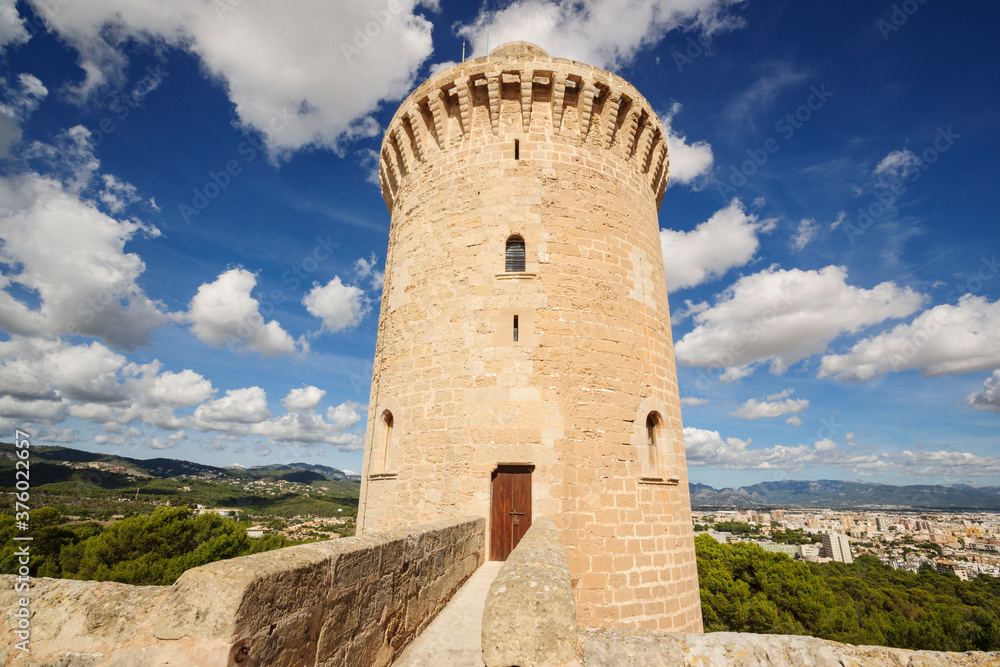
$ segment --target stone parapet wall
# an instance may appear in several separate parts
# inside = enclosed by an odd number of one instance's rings
[[[549,517],[538,517],[504,564],[490,588],[483,617],[482,642],[485,667],[533,666],[538,667],[557,667],[576,659],[578,636],[575,604],[568,562],[554,522]]]
[[[380,154],[380,180],[386,204],[392,212],[402,189],[432,164],[456,159],[457,148],[504,141],[517,135],[532,143],[540,139],[583,147],[595,154],[613,154],[659,203],[665,192],[669,169],[666,136],[657,115],[642,95],[624,79],[602,69],[564,58],[552,57],[537,47],[524,42],[507,43],[490,54],[452,66],[430,78],[406,98],[387,127]],[[553,154],[554,159],[570,157]]]
[[[469,517],[439,521],[416,527],[293,547],[214,563],[186,571],[173,586],[157,587],[41,578],[31,581],[30,654],[16,649],[15,618],[6,613],[0,633],[0,665],[63,665],[75,667],[236,666],[247,667],[387,665],[426,626],[485,558],[485,520]],[[14,591],[15,576],[0,576],[0,608],[13,610],[24,593]]]
[[[965,653],[918,651],[869,646],[855,646],[803,636],[762,635],[737,633],[679,634],[644,630],[588,628],[581,631],[580,638],[584,667],[674,667],[687,666],[712,667],[1000,667],[1000,653],[969,652]]]

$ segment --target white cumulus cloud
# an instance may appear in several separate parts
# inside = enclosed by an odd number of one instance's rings
[[[819,377],[833,376],[840,380],[868,380],[888,373],[920,368],[925,376],[937,376],[950,373],[964,373],[991,370],[1000,366],[1000,300],[991,303],[983,297],[966,294],[955,304],[942,304],[923,312],[910,323],[900,324],[887,332],[858,341],[846,354],[823,356]]]
[[[260,302],[251,295],[256,283],[256,276],[246,269],[234,268],[220,274],[214,282],[202,284],[191,301],[187,313],[181,316],[182,320],[190,323],[192,333],[203,342],[220,347],[224,345],[237,349],[243,346],[264,356],[273,357],[291,353],[296,350],[295,340],[275,321],[265,321],[259,310]]]
[[[669,164],[669,179],[668,184],[676,183],[690,185],[710,171],[714,161],[714,157],[711,146],[705,141],[699,141],[688,143],[687,137],[676,130],[673,126],[675,117],[682,107],[679,103],[675,103],[669,111],[660,114],[660,118],[664,128],[668,148]]]
[[[266,392],[260,387],[252,387],[227,391],[224,397],[207,402],[199,406],[194,413],[194,418],[197,423],[208,426],[205,430],[213,430],[218,423],[233,422],[244,424],[250,424],[262,422],[270,418],[271,414],[267,404]]]
[[[712,217],[689,232],[661,229],[660,233],[667,287],[670,291],[694,286],[721,276],[729,270],[746,264],[753,258],[759,247],[759,234],[771,231],[774,227],[774,220],[759,221],[756,215],[748,214],[739,199],[733,199],[727,207],[716,212]]]
[[[988,410],[1000,413],[1000,370],[996,370],[984,382],[982,391],[969,394],[966,398],[967,404],[976,409],[981,410]]]
[[[56,179],[30,172],[0,178],[0,266],[0,327],[11,333],[52,338],[65,333],[98,337],[114,345],[129,348],[149,342],[149,331],[166,321],[160,305],[146,297],[137,282],[146,267],[140,256],[125,251],[125,245],[138,234],[156,237],[159,230],[134,219],[116,219],[101,212],[93,202],[80,197],[75,185],[67,185]],[[11,290],[15,285],[39,296],[38,306],[24,301]]]
[[[797,414],[809,406],[809,399],[795,399],[787,398],[793,390],[787,390],[778,394],[767,396],[764,400],[750,399],[730,414],[734,416],[749,420],[781,416],[789,414]]]
[[[709,399],[694,397],[682,397],[680,400],[680,404],[683,406],[698,406],[703,405],[709,403]]]
[[[432,23],[415,10],[421,5],[434,7],[435,3],[410,0],[339,2],[323,0],[289,0],[281,3],[132,0],[92,0],[84,3],[62,2],[56,12],[41,12],[49,29],[77,51],[84,78],[75,90],[81,100],[98,90],[122,84],[128,60],[121,47],[131,41],[158,47],[162,44],[191,52],[226,90],[242,125],[262,133],[273,157],[307,146],[337,147],[355,136],[374,136],[380,131],[372,115],[384,100],[399,99],[412,88],[418,68],[432,52]],[[46,3],[42,0],[34,0],[36,11]]]
[[[819,443],[790,446],[776,446],[768,448],[751,448],[751,441],[733,437],[723,438],[719,432],[691,427],[684,427],[684,436],[687,461],[690,466],[704,466],[729,470],[759,470],[774,469],[790,471],[800,471],[809,466],[822,464],[829,456],[827,448]]]
[[[36,437],[37,440],[67,444],[78,442],[81,440],[80,434],[77,430],[70,428],[47,428],[39,432]]]
[[[696,326],[675,345],[677,360],[686,365],[707,368],[739,369],[738,375],[746,375],[748,365],[769,359],[772,373],[782,373],[788,366],[815,354],[823,353],[834,338],[892,318],[902,318],[916,311],[925,298],[909,288],[903,288],[890,281],[866,289],[848,285],[844,267],[828,266],[818,271],[769,269],[743,277],[723,292],[711,308],[694,316]]]
[[[0,393],[17,399],[59,402],[65,400],[87,403],[116,403],[125,400],[127,392],[120,382],[119,372],[126,361],[125,357],[112,351],[98,342],[73,346],[59,340],[47,340],[14,336],[11,340],[0,342]]]
[[[18,75],[16,85],[11,85],[6,78],[0,76],[0,159],[9,157],[14,146],[21,142],[21,126],[35,110],[48,93],[47,89],[36,76],[26,73]],[[0,3],[0,54],[3,49],[3,20],[4,7]]]
[[[130,395],[136,399],[149,405],[164,405],[174,407],[189,407],[197,405],[211,398],[216,391],[209,380],[188,368],[179,372],[160,372],[161,364],[157,361],[142,367],[126,369],[141,375],[127,383]]]
[[[323,286],[315,284],[312,290],[304,297],[303,302],[309,313],[323,321],[323,328],[330,333],[357,326],[369,310],[368,301],[362,289],[352,285],[344,285],[339,277],[335,277]]]
[[[22,44],[29,40],[30,36],[16,8],[16,0],[0,0],[0,56],[8,46]]]
[[[632,61],[642,48],[655,44],[669,31],[677,29],[691,29],[707,34],[738,27],[742,23],[729,12],[729,7],[740,4],[739,0],[519,0],[498,11],[482,10],[473,23],[458,29],[459,35],[470,39],[474,56],[485,55],[488,30],[490,48],[508,41],[523,40],[537,44],[554,56],[568,58],[613,70]]]
[[[1000,457],[950,450],[919,451],[907,450],[899,452],[877,451],[871,447],[861,447],[854,444],[849,433],[844,447],[827,437],[794,446],[753,447],[751,441],[733,437],[723,437],[720,432],[685,426],[684,435],[688,465],[731,470],[780,470],[788,472],[801,472],[805,470],[820,470],[828,472],[832,468],[846,469],[859,476],[883,475],[893,473],[906,477],[925,477],[938,478],[945,476],[960,478],[995,476],[1000,473]]]
[[[314,386],[308,386],[299,388],[292,389],[282,402],[286,409],[290,411],[305,411],[314,409],[319,403],[327,392]]]

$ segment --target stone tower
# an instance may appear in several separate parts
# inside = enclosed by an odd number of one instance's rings
[[[536,515],[555,519],[570,562],[580,623],[697,632],[702,626],[679,400],[657,213],[667,183],[668,161],[663,127],[647,101],[626,81],[607,71],[545,53],[535,45],[516,41],[434,75],[405,99],[389,125],[381,149],[380,178],[391,224],[368,419],[359,515],[360,533],[467,515],[486,516],[491,559],[503,559]]]

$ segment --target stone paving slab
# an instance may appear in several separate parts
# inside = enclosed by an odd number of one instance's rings
[[[489,589],[503,563],[499,561],[488,561],[477,569],[432,622],[393,662],[393,667],[483,667],[481,638],[483,613]]]

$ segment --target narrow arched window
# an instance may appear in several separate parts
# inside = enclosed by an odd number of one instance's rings
[[[647,453],[646,470],[647,474],[654,476],[658,476],[658,471],[657,432],[659,425],[658,415],[655,413],[650,413],[647,417],[646,421],[647,441]]]
[[[388,410],[383,413],[382,425],[383,437],[383,462],[382,471],[388,471],[391,469],[391,453],[393,429],[393,416]]]
[[[523,238],[516,236],[511,236],[506,243],[506,256],[505,271],[509,273],[512,272],[524,272],[526,259],[525,250],[525,244]]]

